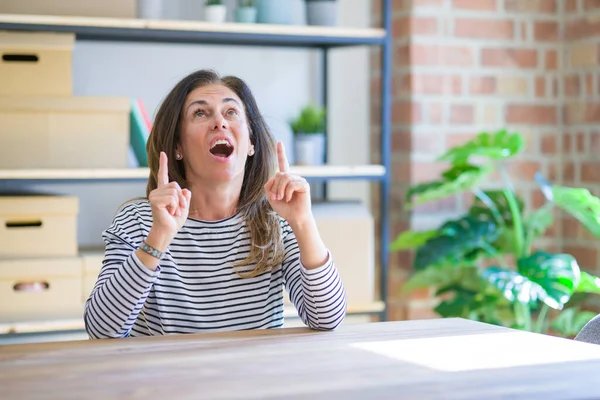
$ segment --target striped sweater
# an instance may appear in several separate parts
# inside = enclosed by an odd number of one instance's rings
[[[118,337],[242,330],[281,327],[283,323],[283,288],[285,288],[301,319],[308,327],[320,330],[332,330],[344,320],[346,309],[346,294],[331,255],[325,265],[309,270],[302,266],[297,241],[287,221],[280,219],[284,249],[284,259],[282,264],[253,278],[242,278],[236,272],[248,271],[252,268],[236,270],[232,265],[248,256],[250,245],[250,234],[247,226],[239,214],[220,221],[210,222],[188,218],[170,245],[155,271],[146,268],[134,253],[148,234],[152,223],[151,209],[147,200],[127,204],[118,212],[111,225],[102,235],[106,244],[103,265],[94,288],[85,304],[84,319],[89,338],[114,338]]]

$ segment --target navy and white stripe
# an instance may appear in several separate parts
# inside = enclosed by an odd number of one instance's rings
[[[214,223],[189,218],[174,239],[155,272],[146,268],[134,253],[148,234],[152,221],[150,205],[146,200],[128,204],[121,209],[111,225],[102,235],[106,245],[102,269],[94,288],[85,305],[84,317],[86,329],[91,338],[110,338],[210,331],[226,331],[282,327],[283,323],[283,287],[287,291],[303,322],[312,329],[329,330],[338,326],[346,315],[346,296],[342,282],[330,254],[325,265],[309,270],[301,265],[298,245],[293,231],[284,219],[280,219],[285,252],[284,262],[278,267],[252,278],[241,278],[232,265],[237,261],[245,259],[250,250],[250,236],[248,227],[239,214]],[[252,270],[252,265],[238,270],[243,273]]]

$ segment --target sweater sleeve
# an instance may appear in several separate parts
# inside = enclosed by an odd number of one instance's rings
[[[600,344],[600,314],[599,314],[587,323],[576,336],[573,340],[595,344]]]
[[[87,333],[92,339],[127,337],[144,304],[152,286],[160,274],[160,266],[153,271],[144,266],[134,252],[146,235],[140,224],[138,212],[135,205],[128,205],[121,210],[114,219],[111,225],[102,235],[105,242],[105,250],[102,268],[92,292],[86,302],[84,310],[84,320]]]
[[[307,269],[301,264],[299,247],[295,236],[290,226],[284,221],[283,228],[284,250],[283,273],[285,286],[290,298],[304,324],[313,329],[320,330],[333,330],[345,319],[347,303],[345,290],[342,281],[336,268],[332,256],[328,250],[328,257],[325,264],[314,269]]]

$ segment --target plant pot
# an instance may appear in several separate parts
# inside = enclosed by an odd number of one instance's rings
[[[137,0],[137,5],[136,12],[137,18],[144,19],[161,19],[163,16],[163,0]]]
[[[307,21],[308,25],[329,26],[333,26],[337,25],[337,16],[338,2],[330,0],[310,0],[312,1],[307,1],[306,6]]]
[[[280,24],[290,25],[293,20],[293,4],[288,0],[257,0],[257,20],[259,23]]]
[[[215,23],[221,23],[225,22],[227,10],[226,6],[221,4],[222,5],[210,5],[205,7],[205,21]]]
[[[255,23],[257,20],[257,9],[254,7],[238,7],[236,10],[236,22],[243,23]]]
[[[313,133],[311,134],[296,134],[294,137],[294,159],[296,165],[323,165],[325,161],[325,135],[322,133]]]

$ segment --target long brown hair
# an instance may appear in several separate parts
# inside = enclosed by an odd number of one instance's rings
[[[283,246],[278,215],[272,210],[264,191],[264,186],[277,170],[277,158],[275,141],[260,112],[251,90],[243,80],[234,76],[220,77],[216,72],[209,70],[199,70],[185,77],[171,90],[162,103],[157,113],[146,147],[150,172],[146,190],[146,197],[157,187],[157,178],[160,151],[164,151],[168,157],[169,180],[176,181],[183,189],[188,187],[183,162],[175,159],[176,148],[180,141],[180,133],[183,107],[189,93],[197,88],[211,84],[222,84],[234,92],[243,102],[250,133],[250,138],[255,150],[255,155],[247,158],[237,210],[248,226],[251,239],[251,248],[248,257],[235,266],[239,267],[255,264],[254,268],[250,273],[240,275],[246,277],[254,277],[280,263],[283,258]]]

